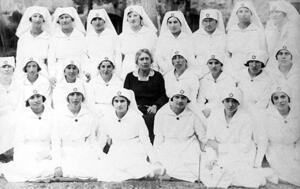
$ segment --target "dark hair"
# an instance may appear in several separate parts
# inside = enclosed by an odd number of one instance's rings
[[[240,105],[240,103],[237,99],[230,97],[228,97],[222,100],[222,102],[223,104],[226,99],[231,99]]]
[[[101,67],[102,63],[106,61],[107,62],[109,62],[112,66],[114,70],[115,66],[112,61],[111,61],[107,59],[108,60],[102,60],[99,64],[97,68],[99,71],[100,69],[100,65]]]
[[[121,95],[118,97],[120,97],[124,98],[127,102],[129,108],[130,103],[130,100],[126,97]],[[112,104],[113,106],[114,99],[119,96],[114,96],[112,99]]]
[[[215,58],[211,58],[207,61],[207,65],[210,60],[215,60],[221,64],[222,67],[223,65],[223,63],[217,59]]]
[[[105,20],[103,18],[99,17],[94,17],[91,21],[90,23],[92,24],[92,22],[98,18],[99,18],[105,22]]]
[[[149,49],[143,48],[145,49],[140,49],[140,50],[136,52],[135,61],[136,64],[138,64],[138,60],[142,53],[146,53],[150,58],[151,63],[153,63],[153,58],[151,52],[150,53]]]
[[[273,95],[274,97],[275,91],[271,96],[271,100],[272,104],[274,104]],[[287,96],[288,97],[288,101],[290,104],[290,98],[288,94],[284,92]]]
[[[244,65],[248,67],[250,62],[255,61],[253,62],[258,62],[262,64],[262,68],[266,67],[264,66],[266,65],[262,62],[257,60],[248,60]]]
[[[64,73],[66,69],[66,68],[71,65],[74,65],[78,71],[79,74],[79,68],[74,64],[68,64],[64,69]]]
[[[74,22],[74,19],[71,15],[67,14],[62,14],[57,18],[59,18],[63,15],[69,15],[71,19],[72,22]],[[58,25],[59,24],[59,20],[57,20]]]
[[[29,21],[32,22],[32,17],[33,16],[29,17]],[[43,22],[45,22],[45,19],[43,17]]]
[[[187,99],[187,103],[191,103],[190,102],[189,98],[184,95],[182,96],[185,96]],[[175,95],[174,95],[170,98],[170,102],[171,100],[173,103],[173,99]]]
[[[170,16],[167,20],[167,24],[168,23],[169,19],[173,17],[178,20],[178,21],[180,24],[181,26],[182,24],[178,17],[174,16]]]
[[[30,106],[28,100],[29,100],[28,98],[25,102],[25,107],[26,107]],[[41,94],[43,101],[44,103],[46,101],[46,97],[42,95]],[[32,96],[33,96],[33,95],[32,94]]]
[[[142,22],[143,18],[139,13],[140,20],[141,20],[140,24],[142,25]],[[131,13],[136,11],[129,11],[127,15],[127,16]],[[127,20],[128,22],[128,17]],[[137,14],[138,14],[138,13],[137,12]]]
[[[77,93],[81,95],[82,97],[82,102],[86,101],[85,100],[85,99],[84,95],[80,92],[72,92],[68,94],[67,97],[67,101],[69,104],[69,96],[75,94],[73,93]]]
[[[28,62],[27,62],[23,68],[23,70],[26,74],[27,72],[27,67],[29,63],[34,62],[37,64],[37,72],[41,71],[41,67],[39,65],[36,61],[30,61]]]
[[[291,56],[291,61],[293,59],[293,55],[292,54],[289,50],[285,49],[282,49],[278,50],[275,56],[276,60],[278,60],[278,55],[280,51],[285,50],[289,52]]]

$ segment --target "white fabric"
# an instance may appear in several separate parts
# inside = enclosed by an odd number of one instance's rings
[[[125,9],[123,18],[122,33],[127,33],[127,32],[131,33],[131,29],[129,24],[127,20],[128,20],[128,13],[133,12],[135,12],[139,14],[142,18],[142,26],[152,31],[150,32],[156,33],[157,31],[156,27],[155,26],[147,14],[142,6],[138,5],[130,5]]]
[[[37,13],[43,16],[44,22],[42,26],[42,30],[47,33],[50,33],[51,27],[51,16],[48,9],[46,7],[36,6],[31,6],[33,7],[28,7],[25,11],[22,17],[17,29],[16,34],[19,38],[25,33],[31,30],[31,21],[29,20],[32,16],[32,15]]]
[[[15,68],[15,60],[13,56],[9,57],[0,57],[0,67],[4,66],[5,65],[9,65]]]
[[[106,83],[99,74],[96,77],[92,78],[92,80],[88,83],[87,88],[87,96],[89,105],[88,105],[91,109],[96,115],[99,115],[107,113],[106,110],[107,109],[111,108],[112,104],[112,96],[117,93],[117,92],[123,85],[123,83],[120,78],[119,78],[115,75],[113,75],[110,81]]]
[[[249,61],[253,60],[258,61],[264,64],[265,66],[266,64],[266,62],[268,58],[266,52],[264,51],[252,51],[248,53],[246,61],[248,62]]]
[[[87,36],[90,35],[92,35],[96,33],[91,23],[91,21],[95,18],[100,18],[104,20],[105,22],[105,29],[107,29],[113,31],[113,34],[116,35],[117,35],[117,33],[105,9],[96,9],[94,10],[90,10],[87,20]]]
[[[100,133],[99,139],[100,147],[103,148],[106,142],[107,138],[111,138],[112,144],[107,155],[102,154],[101,161],[102,167],[98,169],[98,180],[103,181],[123,181],[129,179],[136,179],[144,177],[149,174],[153,171],[153,167],[150,163],[146,161],[147,155],[152,163],[154,155],[153,147],[150,142],[148,131],[144,121],[141,115],[135,111],[130,108],[123,118],[119,120],[115,113],[115,110],[112,108],[101,120],[101,126],[99,129],[98,133]]]
[[[172,70],[172,61],[173,53],[179,49],[184,49],[186,52],[188,57],[184,57],[189,60],[190,60],[189,63],[192,67],[195,63],[195,61],[192,48],[191,48],[193,44],[192,45],[191,31],[183,15],[180,11],[170,11],[165,14],[165,15],[163,20],[159,38],[156,47],[155,56],[157,61],[156,63],[158,67],[158,69],[163,75],[167,72],[171,70]],[[181,32],[177,38],[174,37],[171,33],[168,28],[167,23],[168,18],[172,17],[172,15],[173,15],[180,20],[181,24]]]
[[[51,160],[51,139],[52,141],[51,133],[52,127],[55,126],[53,122],[54,119],[53,112],[45,109],[41,116],[34,114],[30,108],[26,108],[28,109],[22,111],[16,123],[16,131],[14,139],[15,140],[14,151],[14,160],[8,163],[0,165],[0,172],[4,174],[6,179],[10,182],[23,182],[31,180],[35,180],[48,178],[53,175],[55,166]]]
[[[161,108],[157,113],[155,117],[154,126],[154,135],[155,133],[154,148],[156,153],[156,157],[157,161],[161,162],[166,169],[166,174],[172,177],[182,180],[193,182],[199,179],[200,148],[199,144],[199,140],[203,142],[205,137],[205,127],[202,122],[191,110],[187,108],[181,113],[177,116],[170,108],[170,104],[168,103]]]
[[[50,29],[52,30],[51,33],[55,33],[59,30],[61,30],[61,27],[57,21],[61,15],[66,14],[70,16],[74,19],[73,26],[73,28],[77,29],[79,31],[84,34],[85,33],[85,29],[76,10],[74,7],[58,7],[53,14],[52,28]]]
[[[231,16],[227,25],[227,50],[229,54],[228,63],[227,69],[228,73],[230,72],[234,75],[244,67],[245,60],[249,52],[256,50],[267,51],[265,34],[262,25],[256,12],[251,2],[249,1],[241,1],[237,2],[231,14]],[[248,27],[244,29],[240,29],[238,25],[238,19],[236,13],[240,7],[245,7],[249,8],[252,13],[251,18],[251,23]],[[241,5],[244,4],[244,6]]]
[[[100,149],[97,145],[96,138],[96,130],[99,126],[99,122],[93,115],[91,112],[83,107],[81,107],[80,111],[76,116],[66,107],[59,110],[59,114],[56,120],[56,125],[53,126],[53,148],[54,152],[53,159],[57,166],[60,166],[62,169],[64,177],[79,178],[85,179],[90,178],[95,178],[97,169],[94,167],[98,165],[98,156]]]
[[[284,118],[279,114],[278,110],[274,107],[270,107],[265,116],[263,120],[264,126],[266,130],[269,143],[268,149],[266,153],[266,156],[271,168],[272,168],[279,178],[287,182],[300,186],[299,178],[300,174],[300,143],[299,145],[300,132],[298,110],[292,108],[289,113],[288,117]]]

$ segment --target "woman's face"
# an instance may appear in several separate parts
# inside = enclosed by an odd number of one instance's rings
[[[44,103],[43,100],[43,96],[39,94],[35,94],[33,95],[28,99],[28,103],[31,108],[34,109],[38,109],[42,107]]]
[[[224,107],[227,112],[233,112],[237,111],[239,105],[238,101],[232,98],[227,98],[223,100]]]
[[[272,95],[272,100],[274,105],[274,107],[275,105],[278,110],[283,110],[289,107],[289,98],[287,94],[283,92],[276,92]]]
[[[105,75],[109,76],[107,75],[112,75],[113,73],[114,68],[110,61],[103,61],[99,67],[100,76],[101,75]]]
[[[184,95],[179,94],[175,95],[171,98],[174,100],[172,101],[172,105],[174,108],[183,109],[187,106],[188,102],[188,98]]]
[[[249,64],[249,72],[255,74],[259,74],[257,73],[261,72],[262,68],[263,68],[263,64],[261,62],[255,61],[250,61]]]
[[[175,69],[177,70],[182,69],[186,69],[187,67],[187,62],[185,58],[183,56],[179,55],[175,55],[172,59],[172,63]]]
[[[151,60],[150,56],[146,53],[141,53],[141,54],[138,58],[137,65],[139,69],[144,70],[149,70],[151,67]]]
[[[27,63],[26,67],[25,69],[28,76],[36,76],[38,73],[38,65],[37,63],[32,61],[32,62]]]
[[[218,73],[222,71],[222,65],[218,60],[214,59],[210,59],[207,64],[209,69],[211,73]]]
[[[116,96],[113,101],[113,107],[114,107],[116,112],[119,113],[123,113],[128,111],[128,107],[129,105],[125,97],[120,96]]]
[[[204,28],[204,30],[208,33],[213,33],[216,29],[218,24],[217,20],[216,20],[212,18],[206,18],[202,20],[202,24]]]
[[[0,68],[0,72],[4,75],[13,75],[14,71],[14,68],[10,65],[6,65],[8,64],[4,65],[1,67]]]
[[[73,28],[73,20],[71,16],[67,14],[63,14],[61,15],[60,15],[58,19],[58,23],[59,23],[62,29],[68,29]]]
[[[178,19],[175,17],[170,17],[167,22],[167,25],[171,33],[177,33],[181,31],[181,24],[179,20],[180,19]]]
[[[97,18],[93,18],[91,23],[94,28],[96,32],[99,31],[100,31],[104,30],[105,26],[105,20],[99,17],[95,17]]]
[[[137,12],[133,11],[132,11],[128,13],[128,18],[127,20],[130,25],[130,26],[135,27],[139,26],[141,25],[141,21],[142,21],[141,17]]]
[[[76,80],[77,77],[79,73],[79,71],[77,67],[78,66],[72,65],[74,64],[69,64],[69,66],[68,64],[64,70],[64,74],[67,80]]]
[[[247,7],[242,7],[238,9],[236,14],[237,14],[238,19],[240,23],[249,23],[251,20],[252,13],[251,13],[250,9],[246,8]]]
[[[83,95],[81,93],[77,92],[73,92],[68,95],[68,100],[69,104],[74,105],[74,106],[81,105],[81,104],[83,101]]]
[[[39,25],[39,26],[43,24],[44,20],[43,16],[42,15],[38,13],[34,13],[31,17],[31,23],[35,25]]]
[[[286,18],[286,13],[285,13],[281,11],[275,10],[273,10],[269,12],[269,18],[275,22],[276,23],[281,21],[284,20],[285,16]]]
[[[279,63],[290,63],[292,61],[292,57],[291,53],[287,50],[285,49],[280,50],[277,54],[277,58]]]

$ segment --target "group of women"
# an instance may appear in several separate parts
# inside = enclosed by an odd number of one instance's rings
[[[214,9],[205,9],[200,12],[200,29],[192,33],[181,11],[170,11],[165,14],[158,37],[156,28],[141,5],[132,5],[125,8],[122,33],[118,36],[107,14],[104,9],[90,10],[87,21],[86,31],[75,9],[71,7],[57,8],[52,17],[46,8],[35,6],[27,8],[18,27],[16,34],[19,38],[15,63],[14,57],[0,57],[0,154],[14,147],[14,159],[10,162],[0,164],[0,174],[9,181],[35,181],[52,178],[95,179],[102,181],[119,181],[149,177],[157,177],[165,179],[178,179],[192,182],[199,181],[209,187],[228,187],[232,185],[254,187],[265,185],[267,181],[277,183],[282,180],[299,186],[300,166],[300,121],[296,114],[299,107],[296,98],[300,93],[297,82],[300,78],[299,67],[294,61],[299,59],[300,48],[297,43],[299,32],[299,15],[292,5],[282,0],[270,2],[269,19],[265,29],[262,24],[251,1],[239,1],[235,4],[225,32],[221,11]],[[264,155],[270,164],[269,168],[262,168]]]

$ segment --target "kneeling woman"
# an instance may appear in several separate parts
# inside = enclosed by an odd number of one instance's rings
[[[101,169],[106,171],[105,173],[100,170],[98,180],[105,181],[121,181],[129,179],[136,179],[162,172],[160,169],[160,163],[154,161],[154,152],[148,134],[147,128],[141,114],[138,110],[135,102],[133,90],[121,89],[112,97],[112,103],[113,107],[109,113],[105,114],[101,121],[100,136],[99,136],[101,148],[102,146],[103,148],[108,138],[110,138],[112,142],[109,151],[107,155],[103,154],[101,157],[102,164],[108,167]],[[147,161],[147,156],[148,158],[151,161]]]
[[[65,95],[68,103],[64,108],[58,110],[59,113],[57,118],[57,122],[53,130],[54,157],[53,158],[57,166],[56,169],[56,176],[61,176],[73,179],[89,179],[94,177],[95,165],[97,165],[98,157],[98,153],[96,149],[96,142],[95,137],[96,127],[98,127],[98,123],[93,114],[82,105],[85,99],[82,84],[75,87],[72,84],[66,91]]]
[[[51,159],[51,129],[54,125],[53,120],[54,116],[50,109],[49,111],[44,104],[46,100],[47,90],[36,90],[29,89],[25,91],[26,97],[26,109],[22,110],[21,116],[18,118],[16,127],[14,151],[14,161],[6,164],[0,164],[0,173],[10,182],[18,182],[33,181],[53,176],[55,167]]]

